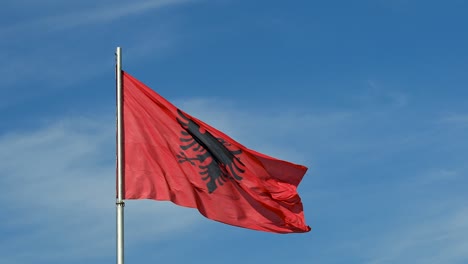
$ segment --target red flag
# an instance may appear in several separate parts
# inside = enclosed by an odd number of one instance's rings
[[[197,208],[201,214],[210,219],[236,226],[257,230],[278,233],[307,232],[311,230],[305,222],[301,200],[296,189],[307,169],[303,166],[276,159],[247,148],[218,130],[182,111],[135,78],[123,71],[123,125],[124,199],[143,199],[166,200],[185,207]]]

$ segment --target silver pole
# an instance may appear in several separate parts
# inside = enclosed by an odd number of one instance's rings
[[[116,53],[116,85],[117,125],[117,198],[116,202],[117,216],[116,221],[117,219],[117,242],[116,246],[117,252],[117,264],[124,264],[124,211],[123,190],[123,178],[122,155],[122,143],[123,145],[122,136],[122,69],[121,48],[117,46]]]

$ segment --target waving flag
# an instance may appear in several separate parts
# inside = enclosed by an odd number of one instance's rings
[[[197,208],[201,214],[210,219],[235,226],[276,233],[297,233],[310,231],[310,227],[306,225],[301,200],[296,189],[308,168],[303,166],[276,159],[247,148],[220,131],[179,109],[145,85],[127,73],[123,71],[123,160],[124,166],[123,193],[124,199],[149,199],[170,201],[181,206]]]

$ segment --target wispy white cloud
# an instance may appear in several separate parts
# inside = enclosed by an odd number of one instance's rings
[[[153,12],[161,8],[182,5],[192,0],[146,0],[144,1],[111,1],[101,2],[97,8],[92,5],[69,10],[57,16],[50,15],[45,11],[55,10],[58,14],[63,7],[56,8],[52,0],[47,6],[37,7],[42,15],[34,20],[0,28],[0,35],[12,33],[11,37],[6,35],[0,46],[5,47],[0,50],[0,59],[5,62],[0,67],[0,90],[6,91],[15,89],[15,93],[7,92],[8,96],[3,96],[0,100],[0,109],[9,106],[27,98],[37,95],[43,96],[60,89],[64,89],[103,75],[113,76],[114,68],[114,51],[116,46],[124,46],[124,67],[132,62],[150,58],[157,61],[161,56],[167,56],[180,42],[177,26],[173,23],[174,17],[153,21],[151,27],[142,27],[118,33],[99,26],[100,24],[117,21],[124,18],[149,12]],[[42,36],[43,32],[59,32],[65,36],[58,39],[54,35]],[[76,34],[73,33],[75,28],[88,26],[86,30]],[[15,3],[15,5],[30,7],[28,3]],[[36,89],[26,92],[30,87],[33,82]],[[15,98],[19,93],[21,98]]]
[[[468,114],[462,113],[457,113],[455,114],[450,114],[443,117],[439,120],[440,123],[451,124],[468,125]]]
[[[139,1],[113,1],[97,7],[83,9],[73,12],[69,12],[65,14],[53,15],[45,17],[40,17],[35,20],[23,22],[6,27],[0,28],[0,35],[4,36],[10,34],[19,34],[23,33],[32,34],[40,34],[70,29],[83,26],[90,25],[109,23],[129,16],[136,15],[166,7],[178,5],[192,1],[194,0],[141,0]]]
[[[0,73],[3,77],[0,81],[0,90],[12,90],[21,91],[21,86],[30,83],[35,83],[39,93],[56,89],[65,89],[76,84],[78,82],[84,82],[101,75],[106,74],[113,76],[114,68],[114,56],[115,46],[107,45],[107,47],[97,46],[93,46],[86,42],[82,44],[88,48],[86,49],[58,46],[56,47],[43,47],[22,52],[12,52],[4,53],[0,52],[0,59],[9,62],[0,66]],[[150,57],[154,60],[166,55],[175,47],[177,41],[172,33],[167,30],[163,30],[153,29],[150,35],[145,32],[135,35],[129,40],[124,40],[117,44],[124,47],[124,66],[129,63]],[[4,97],[5,103],[0,98],[0,105],[11,103],[11,101]],[[29,93],[21,93],[26,97]],[[31,87],[29,85],[24,88]]]
[[[2,174],[0,182],[3,187],[0,197],[6,204],[5,211],[9,212],[8,216],[0,217],[2,230],[8,230],[15,235],[0,239],[1,252],[0,263],[32,263],[39,260],[45,262],[79,260],[101,257],[112,257],[114,253],[115,221],[115,201],[114,128],[112,120],[99,119],[72,118],[53,123],[35,131],[8,134],[0,136],[0,170]],[[129,247],[151,237],[156,244],[155,237],[160,239],[169,235],[173,236],[197,223],[201,218],[196,211],[178,207],[162,202],[155,203],[133,202],[127,209],[131,215],[127,220],[127,228],[131,238],[128,242]]]
[[[433,169],[421,175],[417,175],[417,176],[412,178],[408,183],[412,186],[420,186],[446,183],[447,182],[451,182],[459,180],[461,176],[462,177],[464,169],[459,167],[457,170],[452,168],[453,169]]]
[[[399,180],[390,183],[384,182],[372,185],[367,189],[360,185],[349,188],[360,189],[353,194],[361,197],[361,204],[352,206],[352,208],[358,208],[360,222],[353,222],[353,227],[357,230],[352,238],[348,238],[344,240],[342,249],[344,252],[351,251],[353,256],[358,256],[360,261],[355,263],[381,264],[400,263],[465,263],[468,259],[468,253],[460,249],[468,244],[468,212],[464,187],[458,187],[466,185],[466,180],[461,176],[467,174],[463,164],[455,168],[447,169],[426,169],[423,165],[418,168],[416,177],[404,169],[394,176]],[[373,199],[368,202],[363,200]]]
[[[76,85],[104,75],[114,76],[115,58],[114,54],[117,44],[123,47],[124,57],[124,67],[135,62],[150,58],[155,61],[169,54],[178,46],[177,34],[170,31],[175,28],[170,25],[165,25],[167,29],[152,28],[151,33],[144,30],[134,34],[131,39],[125,39],[115,45],[96,46],[92,43],[82,42],[85,48],[75,47],[68,47],[59,45],[47,47],[34,48],[20,52],[11,51],[7,52],[0,52],[0,59],[9,63],[0,65],[0,73],[3,77],[0,81],[0,91],[14,90],[20,93],[24,98],[35,94],[33,93],[43,94],[51,91],[67,89]],[[0,108],[15,102],[9,97],[14,94],[9,92],[9,96],[0,97]],[[32,82],[36,88],[26,93],[21,89],[29,89]]]
[[[375,240],[369,251],[373,255],[367,263],[372,264],[409,263],[421,264],[432,263],[465,263],[468,259],[468,252],[465,250],[468,245],[468,208],[464,207],[453,208],[451,204],[446,204],[449,209],[443,212],[443,214],[435,216],[430,215],[424,219],[420,219],[416,222],[399,227],[389,227],[386,234],[375,234]]]

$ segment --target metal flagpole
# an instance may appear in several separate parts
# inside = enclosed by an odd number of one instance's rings
[[[116,87],[117,123],[117,141],[117,195],[116,206],[117,214],[116,218],[117,236],[116,250],[117,256],[117,264],[124,264],[124,211],[123,190],[123,178],[122,155],[122,143],[123,145],[122,136],[122,77],[122,69],[121,48],[117,46],[116,53]]]

